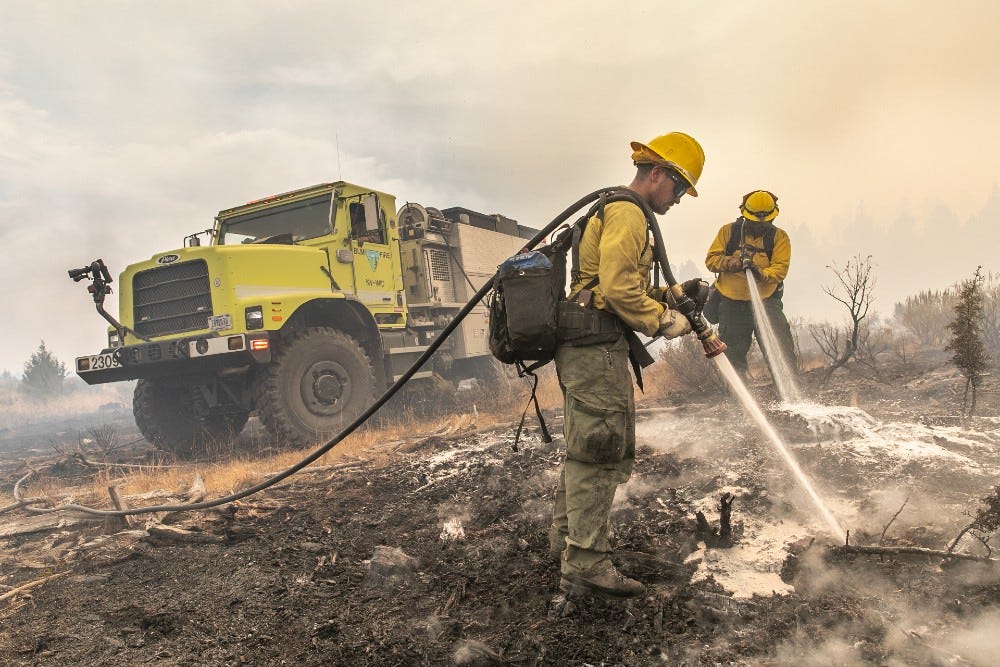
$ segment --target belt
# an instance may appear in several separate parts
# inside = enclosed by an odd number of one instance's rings
[[[639,388],[643,389],[641,370],[655,361],[633,330],[629,327],[615,314],[602,309],[587,308],[573,301],[564,301],[558,303],[558,339],[560,343],[575,346],[585,346],[611,342],[624,335],[629,345],[629,357]]]
[[[629,330],[622,320],[607,310],[587,308],[573,301],[562,300],[558,305],[558,338],[560,342],[575,345],[589,345],[613,341]]]

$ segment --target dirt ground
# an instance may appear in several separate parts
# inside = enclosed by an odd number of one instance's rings
[[[647,584],[646,596],[626,603],[561,597],[558,564],[548,556],[546,532],[563,443],[544,444],[533,431],[515,451],[512,430],[413,439],[389,461],[299,475],[286,484],[217,511],[176,515],[168,531],[110,522],[73,525],[0,538],[0,663],[12,665],[799,665],[803,664],[994,665],[1000,652],[1000,570],[975,561],[942,565],[941,558],[838,556],[828,548],[835,542],[768,444],[731,400],[720,396],[643,407],[638,426],[640,446],[634,477],[618,494],[613,520],[616,560],[621,569]],[[854,543],[945,548],[998,479],[1000,444],[995,394],[983,394],[979,418],[965,423],[954,417],[956,373],[943,366],[886,379],[841,382],[828,391],[805,386],[819,406],[800,410],[771,408],[769,415]],[[696,530],[695,511],[717,523],[719,496],[727,491],[736,495],[733,516],[739,538],[735,548],[712,548]],[[1,487],[6,494],[25,469],[9,456]],[[771,388],[763,383],[753,389],[766,404]],[[18,512],[7,512],[0,523],[24,519]],[[963,544],[963,548],[985,554],[982,545]]]

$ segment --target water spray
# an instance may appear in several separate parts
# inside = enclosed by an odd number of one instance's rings
[[[785,351],[779,343],[757,286],[753,269],[745,268],[746,277],[751,299],[752,311],[758,334],[758,343],[761,347],[783,403],[797,403],[802,402],[803,398],[794,378],[791,365],[785,355]]]
[[[793,455],[788,449],[751,395],[728,359],[725,355],[714,358],[721,373],[732,388],[737,397],[765,435],[770,443],[779,454],[786,465],[790,469],[799,485],[804,489],[831,533],[839,542],[844,540],[844,531],[825,504],[802,469]]]
[[[699,290],[694,296],[677,283],[670,268],[659,226],[652,215],[647,214],[654,239],[654,255],[675,301],[673,307],[686,317],[704,347],[706,357],[714,360],[723,377],[790,470],[799,484],[806,492],[833,536],[839,541],[844,538],[844,531],[833,516],[792,454],[785,445],[763,413],[726,356],[722,354],[726,349],[726,345],[717,335],[702,313],[704,302]],[[749,280],[753,281],[750,267],[745,263],[743,268],[747,271]],[[703,284],[706,298],[708,286],[704,281],[697,281]]]

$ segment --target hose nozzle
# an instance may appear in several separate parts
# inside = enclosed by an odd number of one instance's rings
[[[724,352],[727,348],[726,344],[719,338],[712,327],[704,317],[702,311],[708,292],[708,285],[703,281],[689,281],[690,289],[696,294],[697,300],[692,298],[678,285],[672,285],[670,289],[674,299],[673,307],[687,318],[693,331],[702,343],[707,358],[712,358]]]
[[[706,358],[712,358],[721,354],[727,349],[726,344],[710,329],[707,335],[703,337],[699,335],[699,339],[703,346]]]

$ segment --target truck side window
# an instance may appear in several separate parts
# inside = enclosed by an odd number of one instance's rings
[[[351,236],[356,239],[360,240],[362,239],[367,240],[367,231],[365,223],[364,208],[360,202],[354,202],[349,205],[350,220],[351,228]]]
[[[349,212],[352,237],[359,242],[385,243],[383,224],[383,218],[375,195],[370,195],[362,201],[352,202],[349,206]]]

